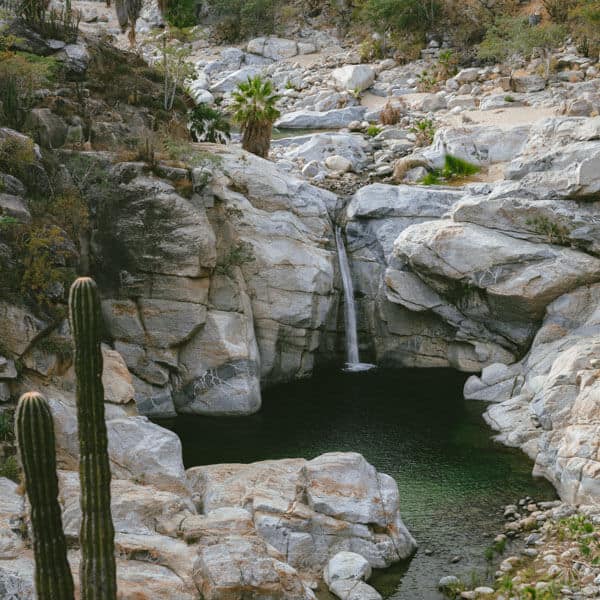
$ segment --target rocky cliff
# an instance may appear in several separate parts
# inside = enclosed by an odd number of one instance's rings
[[[471,183],[460,189],[374,185],[358,190],[346,208],[347,228],[358,294],[361,298],[363,346],[381,363],[403,366],[448,366],[470,372],[484,371],[466,385],[466,397],[500,403],[489,408],[486,418],[505,443],[523,448],[536,463],[535,472],[550,478],[564,498],[572,502],[596,502],[598,498],[597,391],[598,362],[595,355],[600,264],[598,256],[598,146],[600,119],[551,118],[529,127],[516,155],[503,165],[506,178],[493,183]],[[475,125],[470,134],[477,143],[480,156],[502,156],[498,146],[512,141],[501,132],[481,138]],[[440,132],[430,152],[430,159],[441,145],[461,155],[459,140],[469,135],[468,126],[456,131],[449,129]]]

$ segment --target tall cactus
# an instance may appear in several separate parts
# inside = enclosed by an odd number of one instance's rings
[[[82,556],[80,568],[81,600],[116,600],[116,568],[114,554],[114,530],[110,507],[110,475],[107,435],[104,413],[104,391],[101,379],[103,364],[100,342],[102,323],[100,302],[96,284],[92,279],[85,277],[76,280],[71,287],[69,301],[71,327],[75,345],[75,371],[77,382],[77,407],[80,453],[81,506],[82,514],[80,541]]]
[[[74,596],[72,576],[67,558],[67,548],[62,526],[61,511],[58,501],[58,480],[56,472],[55,439],[52,415],[47,402],[43,396],[35,391],[23,395],[19,400],[15,420],[18,446],[24,473],[24,483],[31,507],[31,520],[33,535],[33,548],[35,559],[35,584],[38,600],[73,600]]]

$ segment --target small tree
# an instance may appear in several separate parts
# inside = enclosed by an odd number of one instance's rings
[[[274,93],[271,81],[263,79],[259,76],[248,78],[247,82],[239,84],[237,91],[233,93],[234,104],[232,105],[234,121],[240,124],[242,132],[242,147],[246,150],[264,158],[268,156],[270,145],[273,124],[280,114],[275,105],[280,97]]]

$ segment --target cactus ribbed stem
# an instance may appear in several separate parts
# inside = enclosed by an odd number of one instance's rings
[[[77,406],[80,452],[81,507],[82,513],[80,540],[82,555],[80,570],[81,600],[116,600],[116,570],[114,552],[114,530],[110,506],[110,482],[111,478],[108,453],[107,433],[104,412],[104,391],[101,379],[103,364],[100,342],[102,325],[100,300],[95,282],[89,278],[78,278],[71,287],[69,302],[71,327],[75,345],[74,361],[77,384]]]
[[[35,560],[35,584],[38,600],[73,600],[74,596],[72,575],[67,558],[67,548],[62,526],[61,511],[58,499],[58,480],[56,470],[55,439],[52,415],[47,402],[41,394],[34,392],[23,394],[19,401],[15,417],[17,442],[24,474],[24,482],[31,509],[31,520],[33,536],[33,548]]]

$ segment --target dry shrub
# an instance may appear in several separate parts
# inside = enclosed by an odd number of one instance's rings
[[[380,116],[380,123],[383,125],[394,125],[398,123],[401,119],[404,113],[405,105],[402,100],[396,101],[393,105],[390,100],[388,100],[382,110]]]

